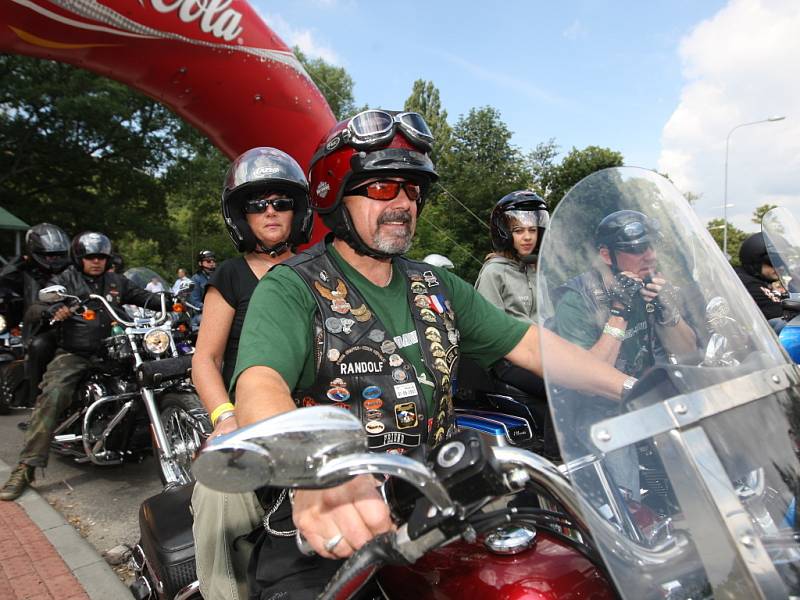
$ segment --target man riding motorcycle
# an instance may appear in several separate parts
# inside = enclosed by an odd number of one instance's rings
[[[0,285],[23,299],[18,311],[12,307],[11,313],[6,317],[10,325],[24,321],[22,330],[26,356],[25,367],[25,378],[27,382],[27,406],[33,406],[46,365],[52,360],[57,344],[55,332],[47,324],[39,319],[38,310],[32,308],[38,301],[38,292],[50,278],[64,270],[69,264],[68,252],[70,241],[66,233],[58,226],[48,223],[41,223],[31,227],[25,234],[25,253],[9,262],[0,272]]]
[[[111,317],[99,302],[89,301],[83,313],[77,314],[64,302],[49,307],[39,306],[41,318],[62,323],[58,329],[58,348],[54,357],[47,366],[42,383],[42,391],[31,416],[19,462],[0,492],[0,500],[12,500],[17,498],[33,480],[35,467],[45,467],[48,459],[50,439],[59,415],[72,403],[75,388],[91,367],[91,355],[101,345],[101,341],[110,334],[112,325]],[[83,232],[73,239],[70,252],[74,264],[49,280],[48,285],[63,285],[69,294],[85,299],[91,294],[103,295],[113,305],[132,304],[146,308],[159,307],[159,297],[133,285],[122,275],[106,270],[112,247],[109,237],[97,232]]]
[[[333,404],[350,410],[362,420],[371,450],[404,453],[418,447],[439,445],[453,428],[452,381],[460,351],[486,367],[504,357],[527,369],[540,372],[539,335],[554,336],[509,317],[479,296],[470,285],[443,269],[405,259],[401,255],[410,248],[419,211],[437,174],[428,156],[433,138],[420,114],[368,110],[337,124],[322,141],[312,160],[310,175],[311,202],[333,233],[324,242],[277,267],[259,285],[252,298],[243,329],[235,378],[237,422],[242,426],[304,405]],[[346,557],[376,535],[392,528],[389,513],[370,476],[360,476],[338,487],[322,491],[296,491],[289,506],[284,492],[270,496],[264,527],[254,551],[248,575],[251,598],[303,597],[321,590],[340,564],[338,560]],[[554,377],[570,378],[574,386],[619,399],[625,376],[572,345],[554,341],[566,367]],[[301,556],[295,544],[292,520],[319,556],[313,559]],[[588,367],[577,373],[567,366],[575,356]]]

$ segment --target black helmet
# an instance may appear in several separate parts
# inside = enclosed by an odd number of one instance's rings
[[[752,235],[742,242],[739,251],[739,256],[740,262],[745,271],[751,275],[763,279],[762,272],[762,264],[772,265],[770,259],[766,246],[763,233],[759,232]]]
[[[32,227],[26,232],[25,241],[26,255],[32,259],[43,269],[50,272],[58,273],[68,266],[70,241],[66,233],[58,226],[48,223],[41,223]]]
[[[112,245],[110,239],[104,234],[97,232],[84,232],[76,235],[71,244],[70,253],[74,263],[80,268],[82,266],[81,259],[91,255],[102,255],[109,259],[111,258],[112,250]]]
[[[496,252],[508,251],[513,249],[513,238],[509,221],[512,218],[518,220],[524,220],[529,223],[537,226],[539,235],[534,249],[531,254],[536,254],[540,246],[542,237],[549,223],[549,215],[546,203],[542,198],[532,191],[523,190],[510,193],[499,200],[492,211],[490,218],[490,226],[492,245]]]
[[[622,210],[610,214],[601,220],[595,231],[595,245],[599,248],[604,246],[611,250],[626,252],[635,251],[640,248],[655,245],[663,239],[660,229],[659,220],[651,218],[640,212],[631,210]]]
[[[301,168],[293,158],[284,152],[270,147],[257,147],[247,151],[234,160],[226,175],[222,196],[222,209],[223,217],[231,238],[239,252],[255,251],[257,247],[262,251],[274,256],[282,253],[287,247],[307,243],[311,236],[313,217],[309,204],[307,180]],[[263,247],[256,238],[246,220],[243,205],[247,199],[262,195],[268,191],[283,193],[294,199],[293,218],[288,240],[270,248]]]
[[[372,257],[385,258],[391,255],[369,247],[358,235],[352,224],[350,215],[341,202],[346,190],[358,182],[379,175],[407,177],[421,185],[421,196],[417,203],[419,215],[423,208],[428,189],[439,178],[428,155],[431,149],[432,137],[422,117],[415,113],[399,113],[395,111],[368,110],[336,124],[321,141],[312,159],[309,173],[310,195],[312,208],[320,213],[323,221],[335,234],[358,252]]]
[[[115,272],[121,274],[125,271],[125,265],[123,257],[117,253],[112,253],[111,258],[109,262],[108,268],[113,267]]]
[[[197,260],[198,264],[205,260],[216,260],[215,253],[211,250],[200,250],[197,255]]]

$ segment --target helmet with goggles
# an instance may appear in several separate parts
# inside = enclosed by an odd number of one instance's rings
[[[509,251],[513,249],[513,240],[512,229],[516,225],[537,227],[538,233],[537,242],[531,254],[536,254],[540,246],[542,237],[549,223],[549,212],[545,201],[534,192],[525,190],[509,193],[499,200],[492,211],[490,218],[490,230],[493,249],[498,252]]]
[[[390,200],[398,196],[401,185],[394,185],[388,181],[371,189],[358,190],[359,184],[371,179],[390,178],[402,178],[417,186],[415,190],[404,186],[408,198],[416,202],[418,213],[422,210],[427,192],[438,176],[429,157],[433,137],[422,116],[416,113],[375,110],[367,110],[335,125],[321,142],[312,159],[309,176],[311,204],[334,234],[362,254],[383,258],[389,255],[368,246],[355,231],[349,213],[340,200],[349,192],[355,190],[361,195],[380,200]]]
[[[38,264],[44,271],[52,273],[59,273],[69,265],[69,258],[68,254],[70,245],[69,236],[59,227],[49,223],[40,223],[32,227],[26,232],[25,243],[26,255]]]
[[[660,229],[659,220],[651,218],[640,212],[631,210],[622,210],[610,214],[600,221],[595,231],[595,247],[606,247],[610,250],[636,254],[644,253],[647,249],[657,245],[663,238]]]
[[[112,253],[112,244],[109,238],[104,234],[97,232],[84,232],[76,235],[71,244],[70,253],[74,263],[80,268],[82,267],[82,259],[91,256],[101,256],[109,260]]]
[[[245,152],[233,161],[226,175],[221,200],[223,217],[231,239],[239,252],[259,251],[275,256],[282,253],[288,248],[309,242],[312,229],[312,215],[308,198],[308,185],[303,171],[297,162],[286,153],[272,147],[256,147]],[[258,240],[247,222],[246,214],[268,211],[268,205],[277,211],[294,210],[289,238],[272,247],[266,247]],[[277,194],[282,197],[267,200],[266,196]]]

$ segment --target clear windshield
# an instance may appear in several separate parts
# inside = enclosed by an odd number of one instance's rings
[[[762,230],[770,261],[777,272],[787,291],[794,295],[800,296],[800,224],[791,212],[781,207],[776,207],[767,212],[762,219]]]
[[[683,197],[666,178],[644,169],[618,168],[597,172],[578,183],[557,206],[542,245],[539,264],[541,325],[638,380],[622,401],[577,392],[555,374],[564,372],[549,350],[548,336],[542,336],[545,379],[562,455],[597,544],[624,598],[784,598],[800,592],[800,548],[795,541],[795,489],[800,483],[792,433],[800,418],[795,408],[798,377],[751,298]],[[586,368],[586,360],[577,360],[572,373]]]

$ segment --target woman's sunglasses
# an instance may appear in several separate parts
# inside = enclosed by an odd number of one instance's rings
[[[276,212],[281,212],[293,210],[294,206],[294,199],[289,197],[268,199],[266,198],[258,198],[247,200],[244,204],[244,212],[247,214],[256,214],[265,212],[270,204]]]
[[[416,202],[420,201],[422,195],[420,185],[409,181],[379,180],[364,185],[358,186],[346,192],[345,195],[356,195],[365,196],[373,200],[386,201],[394,200],[399,195],[401,188],[405,190],[407,196],[412,202]]]

